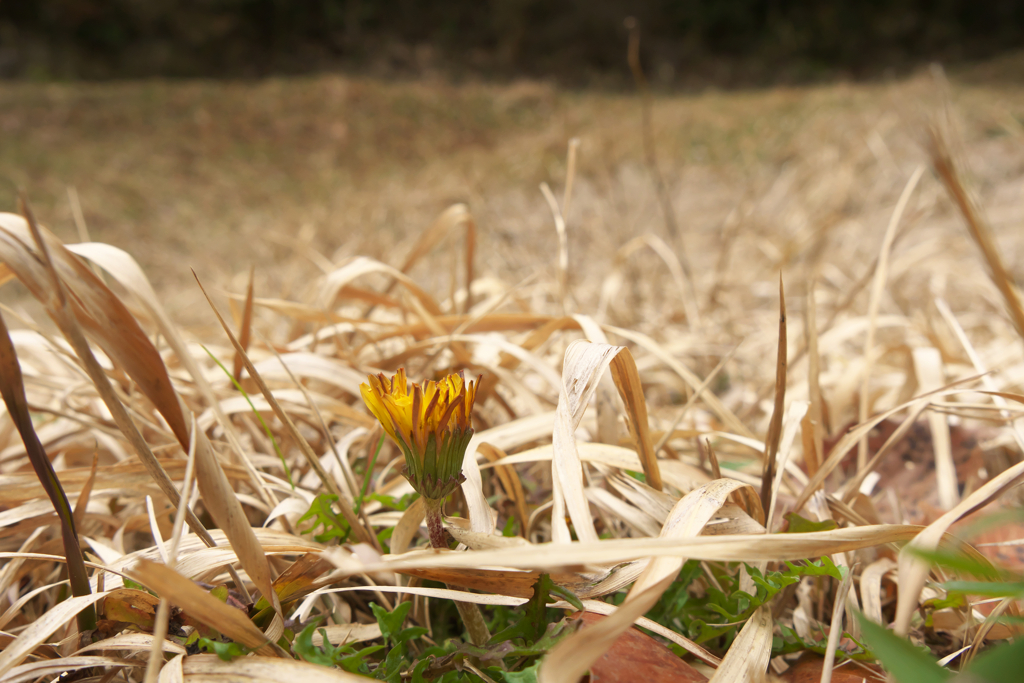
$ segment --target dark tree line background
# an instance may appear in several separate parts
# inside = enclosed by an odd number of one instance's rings
[[[552,77],[568,83],[627,82],[625,16],[636,16],[642,30],[642,56],[653,82],[666,85],[705,82],[728,84],[810,80],[827,76],[870,77],[905,70],[935,59],[951,64],[988,58],[1024,46],[1024,2],[1018,0],[591,0],[0,0],[0,77],[56,78],[207,77],[254,77],[335,69],[403,75],[437,71],[451,76]]]

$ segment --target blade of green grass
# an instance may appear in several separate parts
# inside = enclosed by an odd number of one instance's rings
[[[866,617],[863,613],[857,612],[857,618],[860,623],[865,641],[884,666],[899,683],[942,683],[950,678],[951,672],[943,668],[929,655],[915,646],[908,640],[897,635],[883,626],[875,623]]]

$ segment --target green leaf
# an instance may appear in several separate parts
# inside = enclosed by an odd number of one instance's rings
[[[1018,640],[1012,643],[1001,645],[977,657],[966,669],[968,673],[989,683],[1014,683],[1020,680],[1022,669],[1024,669],[1024,640]]]
[[[943,566],[961,573],[984,579],[995,581],[1007,578],[1007,576],[994,567],[988,560],[969,556],[961,552],[945,550],[939,550],[931,551],[913,547],[908,547],[906,551],[935,565]]]
[[[401,644],[420,637],[430,631],[428,628],[422,627],[410,627],[405,629],[404,629],[394,636],[393,639],[396,644]]]
[[[964,581],[951,581],[941,584],[947,591],[989,597],[1012,597],[1024,595],[1024,582],[986,582]]]
[[[315,646],[312,642],[312,636],[317,627],[322,619],[316,619],[306,626],[295,638],[293,645],[293,651],[300,657],[308,662],[324,666],[333,666],[335,662],[324,650]],[[324,643],[329,646],[325,637]]]
[[[381,645],[375,645],[369,646],[357,651],[353,651],[352,654],[337,659],[336,664],[349,673],[369,673],[369,670],[364,660],[371,655],[385,648]],[[351,650],[351,647],[345,647],[344,650]]]
[[[125,577],[122,578],[125,588],[133,589],[142,591],[154,596],[155,597],[159,597],[155,592],[146,587],[142,584]]]
[[[235,642],[224,642],[203,637],[200,637],[197,642],[198,645],[204,652],[216,654],[218,658],[223,661],[230,662],[249,653],[251,650]]]
[[[228,589],[226,585],[220,585],[214,587],[209,591],[210,595],[211,595],[223,603],[227,603],[229,593]]]
[[[886,669],[901,683],[943,683],[950,678],[951,672],[943,668],[928,654],[915,646],[907,640],[898,636],[884,627],[867,618],[863,613],[856,613],[865,640]]]
[[[345,519],[335,514],[331,506],[337,500],[337,496],[332,494],[321,494],[315,497],[308,510],[298,521],[299,524],[309,520],[314,520],[312,526],[300,532],[304,534],[310,534],[322,526],[325,532],[313,536],[318,543],[325,543],[336,537],[341,543],[346,540],[350,532],[350,527]]]
[[[517,672],[502,672],[503,679],[505,683],[538,683],[539,668],[541,661],[539,660],[532,665]]]
[[[844,570],[848,571],[846,567],[841,568],[836,566],[829,556],[823,556],[819,562],[808,562],[799,566],[789,562],[786,563],[790,570],[801,576],[828,576],[840,582],[845,577]]]
[[[503,528],[502,533],[503,537],[516,537],[517,522],[515,517],[509,517],[506,523]]]
[[[584,606],[581,600],[571,591],[561,586],[553,585],[550,591],[551,596],[560,597],[571,605],[578,611],[584,611]]]
[[[523,616],[517,623],[494,635],[489,642],[493,644],[517,639],[521,639],[526,643],[532,643],[543,636],[548,623],[546,612],[547,605],[555,600],[550,595],[555,585],[548,574],[542,574],[535,583],[533,587],[533,595],[523,608]]]
[[[411,600],[398,604],[393,611],[389,612],[375,603],[370,602],[370,606],[381,630],[382,635],[385,640],[393,640],[399,633],[407,615],[412,606]]]
[[[835,530],[838,526],[834,520],[827,520],[819,522],[807,519],[794,512],[789,512],[784,517],[789,523],[788,529],[786,533],[805,533]]]
[[[365,496],[363,500],[370,500],[378,502],[387,507],[399,511],[405,511],[420,495],[415,492],[410,492],[399,498],[384,494],[374,493]]]

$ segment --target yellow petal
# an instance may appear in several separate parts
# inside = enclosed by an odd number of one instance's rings
[[[397,439],[391,418],[382,400],[381,395],[377,392],[369,385],[364,383],[360,385],[361,394],[364,402],[380,423],[387,434],[393,439]],[[371,381],[376,378],[370,377]]]

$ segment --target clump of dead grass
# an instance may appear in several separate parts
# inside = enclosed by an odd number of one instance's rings
[[[277,680],[306,668],[277,644],[285,629],[330,614],[330,639],[378,638],[367,598],[392,609],[401,598],[415,600],[414,622],[431,626],[425,608],[431,598],[518,606],[542,572],[608,617],[601,625],[565,638],[543,660],[541,681],[575,680],[634,622],[650,627],[707,665],[714,680],[743,680],[768,670],[775,623],[811,631],[856,632],[852,609],[924,636],[911,617],[924,599],[939,594],[925,563],[895,547],[971,549],[945,533],[955,521],[997,499],[1020,475],[1024,464],[978,474],[958,471],[949,432],[967,427],[993,441],[1017,438],[1014,403],[1022,365],[1020,339],[1003,311],[1019,312],[1006,266],[983,268],[921,157],[893,156],[906,142],[888,127],[875,126],[862,146],[807,151],[737,206],[721,231],[682,228],[681,242],[650,232],[614,245],[613,268],[596,271],[570,256],[588,235],[548,188],[559,253],[536,276],[511,280],[476,250],[483,232],[465,204],[450,207],[399,257],[316,258],[326,272],[290,296],[203,290],[220,329],[195,338],[175,324],[131,255],[107,243],[67,244],[12,214],[0,216],[4,280],[17,278],[55,319],[59,333],[24,319],[12,334],[39,437],[76,512],[91,575],[91,594],[63,601],[62,550],[53,513],[6,412],[1,447],[0,675],[28,681],[58,670],[109,671],[130,681],[157,675],[197,680],[223,669]],[[423,551],[420,506],[397,510],[383,503],[411,492],[391,448],[357,400],[365,373],[402,368],[417,378],[463,368],[483,375],[461,498],[448,505],[458,552]],[[755,611],[726,652],[715,653],[643,617],[676,578],[685,560],[747,563],[762,571],[779,561],[826,557],[851,570],[842,584],[816,581]],[[922,414],[927,414],[938,501],[926,498],[918,527],[878,513],[888,483],[861,484]],[[210,628],[257,652],[226,667],[186,651],[167,629]],[[333,514],[351,530],[346,544],[314,542],[300,518],[322,493],[334,494]],[[946,614],[945,631],[977,642],[1000,635],[971,606]],[[230,583],[243,601],[264,597],[253,618],[198,586]],[[790,509],[838,528],[799,534],[778,534]],[[963,174],[938,145],[939,175],[955,195]],[[74,616],[92,604],[100,608],[100,628],[83,639]],[[981,245],[992,244],[975,204],[960,202]],[[877,427],[894,418],[904,422],[880,449],[867,442]],[[580,181],[572,205],[615,201]],[[422,585],[424,579],[466,588],[455,595]],[[629,588],[618,610],[601,600]],[[156,592],[158,600],[126,583],[126,577]],[[622,193],[639,180],[622,177],[615,186]],[[688,248],[691,279],[677,256]],[[741,587],[753,586],[750,572],[739,569]]]

